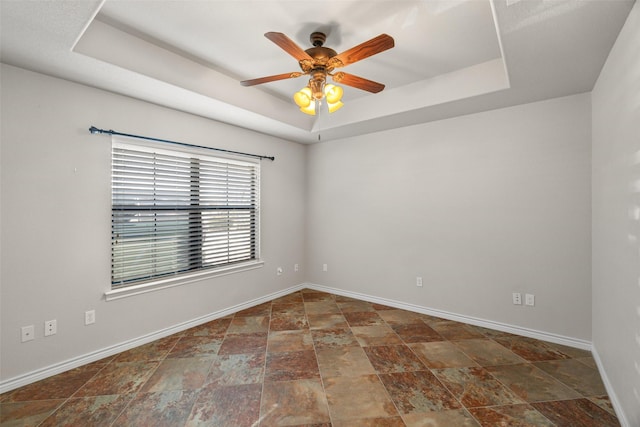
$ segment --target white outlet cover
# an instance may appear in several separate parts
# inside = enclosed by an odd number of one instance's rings
[[[95,310],[85,311],[85,325],[95,324]]]
[[[522,301],[521,294],[519,293],[513,293],[512,296],[514,305],[522,305]]]
[[[25,342],[29,341],[34,340],[35,336],[34,335],[34,326],[32,325],[28,325],[30,326],[25,326],[21,328],[21,342]]]
[[[49,336],[53,335],[57,333],[57,321],[54,319],[55,320],[45,321],[45,327],[44,336]]]

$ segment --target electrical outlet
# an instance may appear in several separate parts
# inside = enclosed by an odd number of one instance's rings
[[[53,335],[57,333],[57,320],[53,320],[45,321],[45,327],[44,336],[49,336]]]
[[[29,325],[21,328],[21,342],[25,342],[30,341],[34,339],[34,325]]]
[[[294,264],[294,271],[297,272],[299,271],[299,264]]]
[[[514,305],[522,305],[521,293],[513,293],[512,296]]]
[[[328,266],[327,264],[323,264],[322,270],[325,272],[329,271],[328,270]]]
[[[535,304],[535,295],[531,294],[525,294],[525,304],[528,306],[534,306]]]
[[[282,267],[278,267],[276,273],[277,271],[277,275],[279,276],[283,274],[283,269]]]
[[[85,311],[85,325],[89,325],[95,323],[95,310]]]
[[[423,285],[423,281],[422,277],[418,277],[420,276],[416,277],[416,286],[418,287],[422,287]]]

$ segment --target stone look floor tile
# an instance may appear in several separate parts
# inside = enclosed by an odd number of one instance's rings
[[[57,410],[50,416],[45,419],[39,426],[46,427],[65,427],[90,426],[95,427],[110,426],[134,396],[133,394],[123,394],[119,395],[105,395],[89,397],[72,398],[68,400]]]
[[[398,335],[388,326],[358,326],[356,327],[350,327],[357,340],[361,346],[374,346],[389,345],[404,344]]]
[[[387,426],[452,427],[507,426],[602,427],[619,426],[613,407],[605,392],[593,357],[586,351],[501,332],[310,289],[305,289],[188,329],[184,331],[0,395],[0,426],[55,426],[195,426],[382,427]]]
[[[570,357],[571,358],[585,358],[592,357],[591,351],[576,348],[550,342],[545,344],[553,348]]]
[[[414,372],[399,372],[379,375],[381,380],[401,414],[414,413],[422,413],[426,412],[448,410],[461,408],[460,403],[440,382],[430,371],[416,371]]]
[[[590,367],[579,361],[574,359],[565,359],[545,362],[536,362],[533,365],[547,373],[586,397],[593,396],[605,395],[606,391],[605,387],[600,377],[598,370]]]
[[[272,300],[272,305],[284,303],[286,304],[289,303],[302,303],[303,301],[303,294],[300,292],[295,292]]]
[[[350,326],[363,326],[384,325],[384,320],[374,311],[370,311],[366,312],[345,312],[343,315]]]
[[[521,404],[517,405],[498,406],[483,408],[474,408],[468,409],[471,413],[480,423],[484,427],[506,426],[517,427],[555,427],[555,425],[531,406],[526,404]]]
[[[396,308],[388,306],[382,304],[372,303],[371,302],[371,307],[377,311],[384,310],[392,310]]]
[[[308,330],[289,330],[285,331],[271,331],[268,337],[267,350],[270,353],[296,351],[313,350],[313,340],[311,334]]]
[[[210,357],[216,355],[222,344],[223,336],[184,336],[175,344],[167,356],[168,359],[176,359],[198,357]]]
[[[586,399],[578,399],[574,400],[554,401],[534,403],[531,405],[553,422],[558,427],[573,427],[577,426],[584,427],[619,427],[620,425],[615,416],[601,408],[594,403]]]
[[[180,338],[179,336],[170,336],[144,345],[143,345],[121,353],[114,359],[114,362],[131,362],[140,361],[161,360],[165,358]]]
[[[332,329],[311,330],[311,332],[315,347],[317,349],[325,347],[334,347],[359,345],[357,340],[350,329],[336,328]]]
[[[392,309],[378,312],[381,317],[390,325],[418,324],[423,323],[423,318],[421,314],[398,309]]]
[[[228,334],[234,334],[255,333],[268,332],[270,319],[269,316],[248,316],[246,317],[234,317],[227,331]]]
[[[373,304],[363,301],[354,300],[350,301],[336,302],[342,313],[355,312],[375,312],[375,310],[372,305]]]
[[[323,425],[330,422],[328,406],[321,382],[316,378],[283,382],[265,382],[261,408],[261,426]]]
[[[174,390],[194,390],[200,388],[203,384],[206,378],[212,363],[212,358],[185,358],[181,359],[167,359],[161,362],[160,364],[143,386],[140,392],[158,392]]]
[[[470,368],[451,368],[435,370],[433,371],[438,378],[454,395],[466,408],[522,403],[521,399],[498,381],[484,368],[472,367]]]
[[[22,402],[6,402],[0,403],[0,426],[37,426],[67,400],[65,399],[56,399],[54,400],[38,400]]]
[[[308,329],[308,324],[305,314],[299,314],[276,313],[271,316],[271,322],[269,327],[271,331],[301,330]]]
[[[427,369],[416,355],[411,350],[407,345],[394,345],[392,346],[376,346],[364,347],[364,351],[371,362],[374,368],[378,373],[401,372],[421,370]]]
[[[191,427],[200,426],[221,426],[250,427],[255,426],[259,418],[262,384],[245,384],[216,387],[212,386],[203,388],[200,392],[185,426]]]
[[[156,361],[148,361],[144,362],[113,362],[105,367],[74,394],[74,397],[80,397],[123,394],[134,393],[140,390],[140,389],[155,370],[159,366],[160,362]]]
[[[310,292],[303,292],[302,294],[304,302],[311,302],[328,301],[335,302],[335,299],[332,294],[327,293],[323,292],[317,292],[314,291]]]
[[[224,337],[225,334],[228,328],[231,323],[232,319],[231,317],[224,317],[226,318],[217,319],[203,324],[189,329],[184,332],[183,336],[215,336]]]
[[[467,355],[481,366],[490,366],[510,364],[520,364],[526,361],[503,346],[489,339],[471,339],[469,340],[454,341],[453,343]]]
[[[212,356],[217,354],[223,341],[223,337],[201,336],[183,336],[174,346],[171,351],[167,354],[166,358],[184,358]]]
[[[615,416],[615,409],[614,409],[611,401],[607,395],[604,395],[600,396],[595,396],[589,397],[589,401],[590,400],[597,405],[611,414]]]
[[[330,427],[405,427],[406,425],[403,421],[401,417],[395,416],[396,417],[380,418],[367,418],[343,421],[338,420],[333,422]]]
[[[557,399],[570,399],[580,397],[578,393],[540,369],[531,364],[521,364],[517,365],[512,365],[494,366],[486,368],[491,374],[508,387],[516,394],[526,401],[531,402],[545,401]]]
[[[260,351],[266,351],[267,341],[267,333],[255,333],[251,334],[227,335],[224,340],[218,351],[218,355],[253,353]]]
[[[459,347],[448,341],[438,341],[440,342],[418,343],[409,344],[410,347],[424,364],[429,368],[436,369],[458,367],[467,367],[478,366],[478,364],[461,351]]]
[[[480,328],[470,325],[453,321],[442,321],[440,322],[433,322],[429,325],[444,338],[450,340],[462,340],[478,338],[485,338],[484,334],[481,332]]]
[[[130,426],[140,426],[171,427],[184,425],[190,413],[198,393],[198,391],[190,390],[174,390],[154,393],[139,393],[129,404],[121,415],[116,420],[115,425]]]
[[[460,409],[458,410],[448,410],[435,412],[404,414],[402,417],[407,427],[480,427],[476,420],[464,409]]]
[[[338,376],[358,376],[376,373],[365,353],[360,346],[342,346],[338,347],[332,347],[320,348],[316,350],[317,357],[321,375],[324,378]]]
[[[532,338],[509,335],[511,336],[495,337],[495,341],[509,349],[519,356],[528,361],[540,361],[566,359],[570,357],[549,344],[536,340]]]
[[[250,308],[236,312],[234,317],[257,316],[269,316],[271,313],[271,307],[272,305],[270,301],[266,303],[260,304]]]
[[[265,381],[283,381],[304,379],[319,378],[319,370],[314,350],[305,351],[278,353],[267,354],[267,358],[265,372]]]
[[[303,316],[306,314],[304,305],[302,301],[298,303],[280,303],[272,305],[272,314],[271,312],[272,317],[275,315],[280,315]]]
[[[305,302],[304,307],[307,314],[342,314],[342,313],[336,302],[331,300],[332,301],[319,301]]]
[[[332,421],[333,420],[340,421],[360,419],[366,414],[369,418],[387,418],[398,414],[393,403],[379,379],[376,375],[365,375],[367,376],[347,377],[336,377],[324,379],[324,385]]]
[[[89,364],[34,383],[2,395],[1,402],[9,402],[32,401],[58,399],[68,398],[97,374],[100,370],[104,368],[104,365]]]
[[[255,353],[234,354],[226,355],[219,355],[213,358],[207,377],[205,381],[205,386],[213,385],[217,386],[228,385],[253,384],[262,382],[264,377],[264,368],[266,356],[264,352],[257,352]]]
[[[412,343],[427,342],[442,341],[445,339],[432,328],[423,323],[400,324],[392,325],[392,328],[400,337],[405,343]]]
[[[342,314],[308,314],[307,317],[310,329],[322,329],[345,328],[350,328],[345,318]]]
[[[590,356],[588,357],[584,357],[576,358],[574,359],[592,368],[597,369],[598,369],[597,365],[594,358]]]

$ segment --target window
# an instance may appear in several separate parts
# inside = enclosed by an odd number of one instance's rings
[[[177,151],[171,151],[113,142],[112,154],[112,290],[181,274],[216,269],[258,260],[259,188],[259,164]]]

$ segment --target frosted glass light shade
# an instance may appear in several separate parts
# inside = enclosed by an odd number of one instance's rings
[[[324,90],[326,99],[328,103],[332,104],[340,102],[343,95],[343,90],[341,87],[331,84],[326,84]]]
[[[311,91],[309,87],[305,87],[299,91],[295,93],[293,97],[294,101],[301,109],[309,107],[312,102],[312,95]]]

